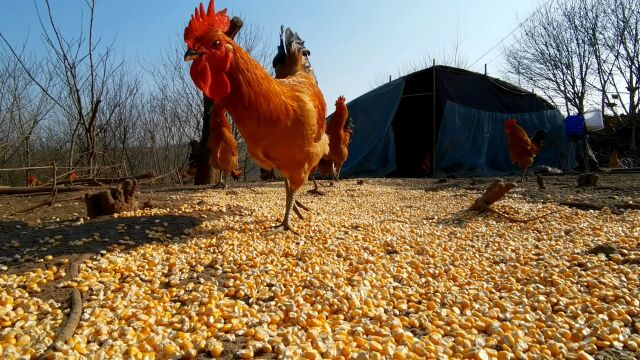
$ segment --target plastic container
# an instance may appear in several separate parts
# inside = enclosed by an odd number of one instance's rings
[[[604,129],[603,116],[601,110],[589,110],[584,113],[584,117],[585,125],[588,131],[595,131]]]
[[[584,117],[580,115],[572,115],[564,119],[565,133],[568,139],[576,141],[584,138],[586,134],[586,129],[585,124]]]

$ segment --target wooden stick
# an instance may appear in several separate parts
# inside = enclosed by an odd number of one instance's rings
[[[51,186],[39,186],[37,187],[12,187],[0,188],[0,195],[18,195],[33,194],[50,193],[55,189]],[[57,187],[56,192],[61,193],[66,192],[83,191],[94,190],[96,187],[88,186],[70,186],[68,187]]]

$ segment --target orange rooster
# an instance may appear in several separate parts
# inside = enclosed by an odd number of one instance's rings
[[[620,166],[619,154],[617,150],[615,149],[614,149],[611,154],[609,161],[608,167],[611,168],[619,168]]]
[[[34,175],[30,175],[28,176],[27,177],[27,184],[29,187],[40,186],[42,185],[41,181],[35,176]]]
[[[243,49],[224,34],[231,23],[225,10],[215,13],[213,0],[211,0],[207,10],[200,4],[185,30],[184,37],[188,49],[184,56],[186,61],[193,60],[190,71],[192,79],[197,87],[227,110],[244,139],[249,153],[259,166],[268,169],[277,169],[284,179],[286,192],[286,202],[284,218],[275,231],[292,230],[289,223],[292,208],[299,216],[298,207],[303,207],[294,197],[295,193],[305,182],[311,170],[329,150],[328,138],[325,133],[326,106],[322,94],[310,69],[305,67],[304,55],[295,47],[291,50],[298,55],[298,61],[292,65],[294,75],[281,79],[273,79],[266,70]]]
[[[210,123],[210,129],[208,143],[208,147],[211,153],[210,160],[211,166],[222,171],[220,181],[214,187],[226,188],[227,184],[227,179],[230,173],[238,174],[236,168],[238,163],[237,154],[237,143],[231,131],[231,127],[225,115],[226,111],[223,107],[217,105],[211,110]]]
[[[505,122],[505,131],[507,138],[507,142],[510,160],[523,171],[521,181],[524,181],[524,177],[527,169],[532,165],[536,156],[541,150],[546,132],[545,130],[538,130],[534,135],[532,139],[530,139],[525,131],[517,123],[516,119],[510,119]]]

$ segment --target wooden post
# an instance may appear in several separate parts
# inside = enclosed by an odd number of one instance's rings
[[[437,137],[436,132],[436,62],[434,57],[432,68],[433,69],[432,74],[432,98],[433,102],[432,107],[432,142],[433,140],[432,147],[432,162],[431,171],[435,177],[435,172],[437,164],[436,163],[436,141]]]

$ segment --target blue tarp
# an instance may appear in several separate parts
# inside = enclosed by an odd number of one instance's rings
[[[353,135],[349,149],[349,156],[343,165],[341,173],[341,177],[383,177],[396,169],[395,136],[391,125],[403,91],[404,81],[402,78],[386,84],[352,101],[348,105],[349,113],[354,126]]]
[[[532,167],[543,165],[558,168],[559,160],[566,161],[574,158],[573,144],[568,141],[564,135],[563,115],[554,110],[527,113],[507,114],[483,111],[474,109],[448,101],[445,107],[436,147],[435,176],[445,176],[453,174],[457,176],[494,176],[515,173],[520,171],[509,159],[507,147],[507,141],[504,131],[504,121],[514,117],[522,128],[531,136],[538,130],[547,130],[543,148],[536,158]]]

